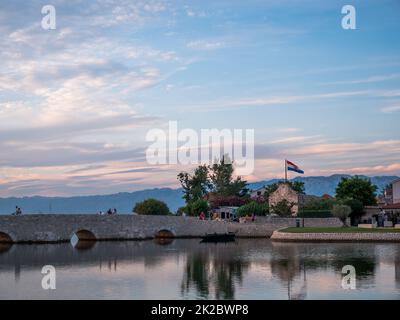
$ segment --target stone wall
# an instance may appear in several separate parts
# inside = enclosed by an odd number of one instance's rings
[[[304,220],[304,227],[341,227],[342,225],[341,221],[338,218],[332,217],[330,218],[299,218],[302,226]],[[273,225],[277,227],[276,229],[280,228],[279,226],[286,227],[284,226],[291,227],[296,227],[296,218],[291,218],[269,217],[256,217],[256,223],[265,224],[265,223]]]
[[[13,242],[54,242],[69,241],[74,234],[79,234],[86,238],[93,236],[98,240],[130,240],[147,239],[155,237],[158,232],[164,230],[170,231],[176,237],[200,237],[208,233],[217,233],[236,232],[238,237],[269,237],[277,229],[296,225],[295,218],[276,218],[256,217],[256,223],[240,223],[220,221],[201,221],[193,217],[155,216],[123,215],[110,216],[90,215],[60,215],[33,215],[11,216],[0,216],[0,239],[9,239]],[[315,227],[332,226],[341,226],[340,221],[335,218],[317,219],[313,217],[304,219],[305,226]]]
[[[292,207],[292,211],[294,215],[297,215],[298,211],[299,201],[299,196],[297,192],[292,189],[291,188],[288,183],[281,183],[283,184],[279,184],[278,189],[272,193],[269,197],[269,207],[273,211],[272,206],[276,205],[278,203],[283,200],[287,200],[289,203],[293,203],[296,204]]]
[[[394,181],[392,185],[393,185],[393,203],[400,203],[400,179],[399,179],[395,181]]]
[[[286,232],[274,231],[271,237],[272,240],[279,241],[294,241],[298,242],[305,241],[363,241],[389,241],[400,242],[400,233],[393,232],[391,233],[354,233],[296,233]]]

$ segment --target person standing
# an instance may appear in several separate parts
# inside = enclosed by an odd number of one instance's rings
[[[21,207],[20,209],[17,205],[16,208],[15,215],[21,215],[22,213]]]

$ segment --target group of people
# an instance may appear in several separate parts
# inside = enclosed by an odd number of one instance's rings
[[[11,214],[14,215],[22,215],[22,211],[20,207],[16,206],[15,212]]]
[[[245,223],[250,221],[253,222],[255,221],[255,215],[253,212],[250,217],[247,213],[245,216],[246,217],[244,217],[242,222],[244,222]]]
[[[115,215],[117,214],[117,210],[116,208],[112,209],[111,208],[109,209],[105,212],[101,211],[97,214],[101,215]]]

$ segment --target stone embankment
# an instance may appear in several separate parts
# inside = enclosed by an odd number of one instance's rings
[[[354,242],[364,241],[379,242],[400,242],[400,232],[374,232],[369,233],[365,232],[343,233],[306,233],[284,232],[277,230],[272,233],[271,239],[275,241],[282,241],[305,242],[309,241],[320,242],[337,242],[341,241]]]

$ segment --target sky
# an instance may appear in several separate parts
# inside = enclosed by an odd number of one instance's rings
[[[193,167],[180,164],[150,165],[146,159],[146,151],[150,143],[145,139],[149,130],[157,128],[167,130],[169,121],[176,121],[179,129],[253,129],[255,136],[255,170],[244,179],[252,181],[283,177],[283,162],[286,157],[300,166],[307,176],[339,174],[400,175],[400,0],[330,1],[309,1],[229,0],[207,1],[49,0],[43,1],[1,0],[0,7],[0,196],[59,196],[115,193],[157,187],[178,187],[176,176],[181,170],[190,171]],[[352,4],[356,10],[356,30],[342,28],[342,6]],[[44,5],[53,5],[56,10],[56,29],[46,30],[41,27]]]

